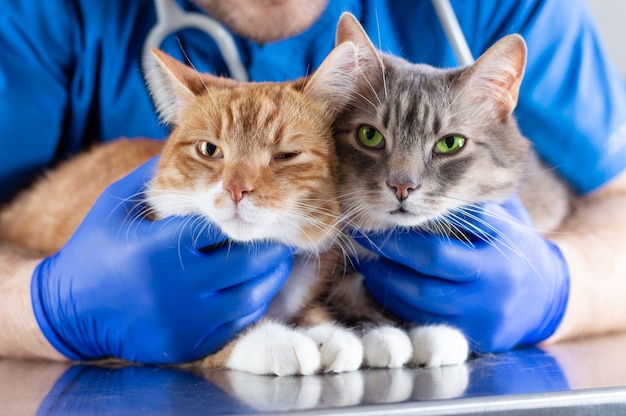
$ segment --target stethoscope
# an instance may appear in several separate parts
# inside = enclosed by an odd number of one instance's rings
[[[182,29],[194,28],[204,32],[213,38],[224,60],[232,78],[239,82],[248,81],[248,74],[242,62],[233,37],[227,29],[215,19],[201,13],[185,11],[177,5],[176,0],[154,0],[157,16],[157,22],[150,31],[143,45],[142,68],[145,74],[151,70],[150,48],[154,47],[158,48],[167,36]]]
[[[248,81],[249,77],[240,56],[233,37],[227,29],[215,19],[201,13],[185,11],[177,5],[176,0],[154,0],[157,16],[157,22],[148,34],[143,47],[142,69],[146,74],[151,68],[149,56],[150,49],[154,46],[158,48],[167,36],[177,31],[188,28],[201,30],[213,38],[224,60],[232,78],[238,81]],[[470,65],[473,61],[472,55],[449,0],[431,0],[444,30],[445,34],[452,46],[457,59],[461,65]]]

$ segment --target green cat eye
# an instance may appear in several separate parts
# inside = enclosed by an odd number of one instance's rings
[[[207,141],[198,141],[196,144],[196,149],[198,153],[202,156],[206,158],[213,159],[219,159],[223,157],[223,153],[221,148]]]
[[[466,139],[465,137],[458,135],[447,135],[440,139],[436,144],[435,152],[443,154],[452,154],[458,151],[465,145]]]
[[[383,135],[379,131],[373,127],[368,125],[364,125],[359,128],[357,132],[357,137],[360,143],[369,148],[379,149],[383,147],[385,142]]]

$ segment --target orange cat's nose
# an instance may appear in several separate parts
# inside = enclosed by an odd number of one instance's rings
[[[249,193],[253,191],[253,186],[247,183],[234,183],[226,182],[223,184],[223,188],[231,193],[231,199],[236,203],[238,203],[244,198],[245,194]]]

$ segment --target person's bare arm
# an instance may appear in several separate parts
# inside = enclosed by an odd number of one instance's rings
[[[562,323],[547,343],[604,333],[626,330],[626,246],[626,216],[623,212],[626,208],[626,172],[601,189],[581,199],[578,208],[551,239],[559,246],[569,265],[571,281],[570,296],[567,308]]]
[[[31,278],[33,271],[40,260],[27,257],[6,244],[0,244],[0,303],[0,357],[63,360],[68,360],[52,347],[41,332],[34,315],[31,301],[30,288]]]

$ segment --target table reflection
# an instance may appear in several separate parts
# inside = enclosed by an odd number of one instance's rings
[[[204,377],[256,411],[276,411],[299,410],[315,408],[337,408],[367,404],[397,403],[412,400],[430,400],[460,397],[465,391],[468,381],[468,365],[459,365],[428,369],[424,368],[410,369],[373,369],[336,374],[331,374],[297,377],[272,377],[232,371],[222,372],[208,371],[204,373]]]
[[[261,376],[231,371],[187,371],[176,368],[145,366],[127,366],[121,367],[10,360],[0,360],[0,414],[78,415],[89,414],[240,414],[326,410],[335,414],[342,410],[359,412],[355,406],[371,409],[409,409],[415,413],[430,406],[474,403],[479,407],[497,399],[530,397],[537,392],[542,398],[563,397],[563,393],[596,392],[600,389],[613,388],[613,393],[626,395],[626,333],[557,344],[541,348],[525,348],[504,353],[473,358],[463,365],[446,367],[385,370],[373,369],[340,374],[285,377]]]
[[[160,414],[237,414],[304,410],[308,409],[347,408],[355,406],[451,399],[455,398],[568,390],[568,385],[559,365],[552,355],[536,348],[529,348],[501,354],[475,358],[462,365],[433,368],[373,369],[337,374],[286,377],[262,376],[236,371],[188,371],[175,368],[140,366],[113,367],[89,365],[76,365],[68,367],[44,396],[37,410],[38,415],[107,414],[135,414],[139,413]]]

